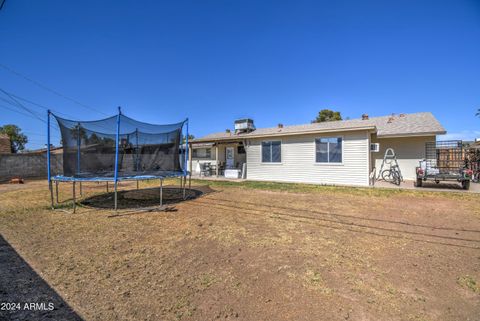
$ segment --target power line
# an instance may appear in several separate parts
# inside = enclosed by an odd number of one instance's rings
[[[33,118],[30,114],[22,113],[22,112],[12,108],[8,107],[10,106],[1,105],[0,103],[0,107],[22,115],[24,115],[24,116]]]
[[[22,133],[29,135],[37,136],[41,136],[45,137],[49,136],[45,133],[41,133],[33,132],[27,130],[27,131],[22,130]],[[56,132],[54,133],[50,133],[50,136],[56,138],[60,138],[60,136],[55,136]]]
[[[57,115],[61,115],[61,116],[71,120],[76,118],[76,116],[75,116],[61,112],[52,108],[35,102],[26,98],[20,96],[11,92],[8,92],[9,95],[28,103],[40,108],[41,108],[46,111],[50,110],[52,112]],[[100,127],[102,127],[106,129],[110,129],[108,128],[103,126],[97,125]],[[0,96],[0,99],[5,101],[6,102],[11,103],[3,99]],[[0,88],[1,91],[7,92],[5,91]]]
[[[45,123],[48,123],[33,111],[24,105],[19,102],[18,99],[33,105],[46,111],[48,110],[52,111],[56,114],[59,114],[72,119],[77,117],[60,112],[41,104],[34,102],[33,101],[19,96],[10,92],[5,91],[4,89],[0,88],[0,91],[7,95],[11,100],[15,102],[13,105],[12,102],[4,98],[0,97],[0,101],[1,100],[5,102],[14,107],[19,107],[26,111],[35,116],[36,119],[40,120]],[[60,130],[59,126],[55,123],[51,123],[51,125],[54,129]],[[110,130],[110,128],[97,124],[97,126],[105,129]],[[31,118],[31,115],[27,115],[21,113],[21,114]],[[16,110],[8,109],[18,113],[20,113]]]
[[[78,105],[90,110],[106,116],[111,116],[98,110],[97,109],[84,104],[51,88],[18,72],[7,66],[0,63],[0,67],[10,72],[15,75],[28,81],[43,89],[52,93],[56,95],[72,102]]]
[[[6,95],[19,107],[25,110],[31,114],[38,119],[44,122],[46,121],[41,118],[31,110],[28,108],[24,106],[17,100],[7,92],[0,88],[0,91],[4,93]]]
[[[34,102],[33,101],[19,96],[10,92],[5,91],[4,89],[0,88],[0,91],[4,92],[9,97],[17,103],[12,105],[12,102],[1,97],[0,98],[3,101],[14,107],[22,106],[23,110],[27,109],[31,114],[36,115],[37,120],[41,116],[39,116],[33,111],[22,104],[16,99],[22,100],[46,111],[49,110],[53,112],[57,115],[59,114],[63,117],[73,119],[77,117],[70,115],[57,111],[44,105]],[[59,126],[54,123],[50,123],[55,129],[60,130]],[[107,130],[111,129],[99,124],[97,124],[98,127],[103,128]],[[41,119],[44,123],[48,123],[42,119]],[[11,110],[17,112],[19,111]],[[13,97],[18,98],[14,99]],[[32,116],[26,115],[30,117]]]
[[[1,100],[9,104],[11,106],[0,105],[0,107],[4,108],[17,113],[40,121],[46,124],[47,124],[47,121],[43,119],[33,111],[16,100],[12,99],[16,104],[12,104],[12,102],[1,97],[0,96],[0,100]],[[28,114],[22,112],[16,109],[12,109],[11,107],[21,108],[21,110],[24,110],[28,112]],[[60,129],[57,125],[52,123],[51,126],[58,130]],[[0,92],[1,91],[8,95],[5,91],[0,88]]]
[[[12,108],[9,106],[1,105],[0,103],[0,108],[1,108],[17,113],[26,117],[27,117],[31,118],[35,120],[39,120],[46,124],[47,123],[45,120],[34,117],[30,114],[24,113],[16,109]],[[51,124],[54,129],[60,130],[58,126],[55,124]]]
[[[63,116],[71,118],[75,118],[74,116],[60,112],[54,109],[41,104],[37,103],[25,98],[19,96],[10,92],[10,95],[14,96],[16,98],[33,105],[41,108],[46,111],[50,110],[56,114],[64,115]]]
[[[10,93],[1,88],[0,87],[0,91],[7,95],[11,100],[11,101],[6,99],[1,97],[0,98],[3,101],[14,107],[19,107],[33,115],[38,119],[44,122],[46,121],[42,119],[41,119],[39,115],[35,113],[35,112],[24,105],[17,100],[18,99],[29,102],[29,103],[41,108],[45,110],[49,110],[48,107],[39,104],[18,96],[12,93]],[[11,104],[13,103],[11,102],[12,101],[16,104]]]

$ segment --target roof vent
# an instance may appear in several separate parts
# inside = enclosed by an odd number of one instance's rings
[[[362,114],[362,120],[368,120],[369,119],[369,115],[367,114]]]
[[[234,122],[235,134],[242,133],[247,133],[255,130],[255,128],[254,123],[252,119],[239,119]]]

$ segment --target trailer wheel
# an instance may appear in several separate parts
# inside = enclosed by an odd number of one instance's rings
[[[417,178],[415,182],[415,187],[422,187],[423,182],[422,178]]]
[[[462,188],[465,190],[469,190],[470,186],[470,180],[465,180],[463,181],[462,182]]]

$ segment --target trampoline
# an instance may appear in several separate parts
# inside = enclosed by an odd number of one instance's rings
[[[73,195],[73,209],[75,213],[75,185],[79,182],[81,195],[82,182],[106,182],[108,191],[108,182],[113,183],[114,191],[114,210],[118,207],[117,193],[118,181],[138,181],[145,180],[159,179],[160,184],[159,205],[163,206],[163,181],[167,178],[180,178],[184,199],[187,180],[187,176],[191,179],[190,174],[187,170],[188,154],[188,118],[178,123],[160,125],[141,122],[123,115],[119,106],[118,114],[104,119],[92,121],[82,121],[65,119],[48,111],[47,126],[47,171],[52,209],[54,210],[53,183],[55,183],[57,199],[58,203],[58,182],[71,182]],[[63,173],[52,176],[51,165],[50,136],[52,115],[60,129],[63,151]],[[185,136],[185,147],[184,152],[180,147]]]

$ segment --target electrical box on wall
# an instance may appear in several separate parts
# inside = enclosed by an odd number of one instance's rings
[[[370,146],[370,151],[373,152],[379,152],[380,150],[380,144],[378,143],[371,143]]]

